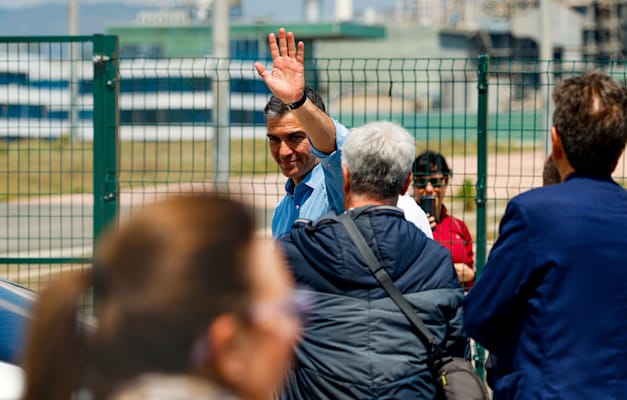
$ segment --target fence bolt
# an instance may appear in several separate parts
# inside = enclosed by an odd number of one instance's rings
[[[92,59],[94,63],[97,63],[102,64],[110,60],[110,57],[104,54],[95,54]]]
[[[117,195],[113,192],[108,192],[103,196],[103,200],[106,202],[111,202],[115,200],[116,196]]]

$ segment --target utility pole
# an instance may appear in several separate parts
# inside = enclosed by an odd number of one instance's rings
[[[230,98],[229,45],[230,35],[229,12],[229,0],[213,0],[213,53],[216,60],[216,73],[213,88],[213,123],[214,127],[213,146],[213,158],[214,178],[217,187],[228,190],[228,181],[230,170],[230,137],[229,133],[230,119]]]

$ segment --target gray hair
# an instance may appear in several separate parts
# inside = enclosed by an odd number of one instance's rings
[[[342,147],[342,165],[346,167],[350,174],[351,190],[357,194],[364,194],[380,200],[388,199],[399,195],[412,170],[412,164],[415,154],[415,141],[408,131],[396,123],[385,121],[369,123],[360,127],[354,128]]]

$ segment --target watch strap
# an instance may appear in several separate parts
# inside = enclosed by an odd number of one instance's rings
[[[304,91],[303,94],[302,98],[297,101],[293,103],[286,104],[286,106],[289,110],[293,110],[297,109],[303,105],[306,102],[307,98],[306,94]]]

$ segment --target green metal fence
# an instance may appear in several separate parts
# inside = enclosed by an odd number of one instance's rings
[[[96,236],[117,216],[117,165],[118,97],[117,88],[118,62],[117,55],[118,41],[116,37],[98,35],[69,37],[20,37],[0,38],[0,276],[19,282],[36,289],[47,283],[51,276],[69,269],[82,268],[89,264]]]
[[[283,194],[284,180],[267,149],[262,111],[269,94],[255,74],[252,61],[218,60],[210,58],[124,59],[117,61],[117,40],[109,35],[71,38],[2,38],[0,46],[0,274],[35,288],[46,282],[50,274],[89,263],[96,237],[106,225],[163,196],[184,192],[212,190],[224,191],[254,207],[261,232],[268,235],[273,208]],[[326,101],[330,115],[350,127],[381,119],[398,121],[417,137],[417,153],[429,149],[444,153],[454,173],[445,202],[452,214],[466,221],[475,239],[477,268],[481,268],[497,234],[499,220],[509,197],[540,185],[550,107],[545,101],[554,81],[597,67],[626,82],[626,64],[617,62],[601,66],[577,62],[548,63],[519,60],[490,60],[480,57],[469,59],[316,59],[307,73]],[[622,158],[614,177],[624,186],[627,179],[627,164]],[[228,102],[228,120],[216,113],[218,102]],[[227,83],[227,96],[213,96],[220,83]],[[71,51],[71,42],[79,46],[79,51]]]

